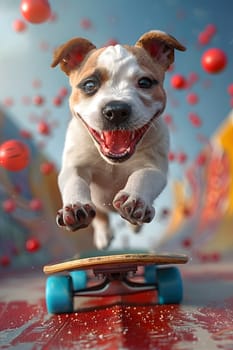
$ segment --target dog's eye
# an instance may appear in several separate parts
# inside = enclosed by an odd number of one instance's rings
[[[84,81],[80,84],[77,86],[82,89],[85,94],[90,95],[94,94],[98,89],[99,87],[99,83],[98,79],[94,78],[90,78]]]
[[[157,84],[158,82],[156,80],[148,78],[149,77],[143,77],[138,80],[138,85],[140,88],[147,89],[151,88],[152,86]]]

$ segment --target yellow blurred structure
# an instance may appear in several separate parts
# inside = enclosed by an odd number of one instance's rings
[[[217,252],[221,254],[228,254],[233,252],[233,112],[231,112],[201,152],[202,161],[196,160],[187,170],[184,179],[180,182],[176,181],[173,185],[174,203],[167,229],[162,243],[176,236],[176,239],[192,241],[193,249],[200,252],[212,253]]]

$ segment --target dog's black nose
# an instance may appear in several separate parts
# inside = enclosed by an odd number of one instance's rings
[[[102,113],[105,118],[110,122],[111,122],[116,125],[117,125],[123,122],[128,119],[131,113],[131,106],[128,104],[124,102],[120,101],[112,101],[108,103],[107,103],[102,110]]]

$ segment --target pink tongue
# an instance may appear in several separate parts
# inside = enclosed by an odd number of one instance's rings
[[[131,132],[127,130],[117,130],[113,131],[103,131],[104,143],[105,150],[112,153],[113,154],[121,154],[125,152],[129,146],[130,145],[131,137]]]

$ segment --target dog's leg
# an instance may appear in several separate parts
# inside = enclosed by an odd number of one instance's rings
[[[155,215],[155,211],[152,205],[154,200],[162,191],[166,184],[166,176],[161,170],[157,169],[142,169],[134,172],[129,178],[124,189],[123,189],[114,197],[113,204],[115,208],[120,214],[124,218],[134,225],[142,225],[143,223],[147,223],[151,221]]]
[[[102,249],[107,248],[111,241],[113,236],[112,233],[110,226],[108,214],[97,210],[96,215],[92,223],[92,224],[94,231],[94,242],[96,246],[98,249]]]
[[[96,210],[94,205],[91,200],[90,190],[87,182],[80,176],[76,173],[78,172],[76,168],[63,168],[58,178],[58,182],[63,202],[63,208],[58,211],[56,221],[59,226],[64,227],[71,231],[75,231],[79,229],[87,227],[92,221],[96,214]]]

